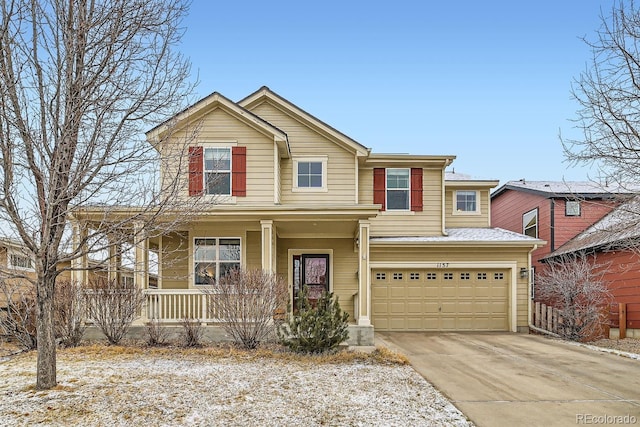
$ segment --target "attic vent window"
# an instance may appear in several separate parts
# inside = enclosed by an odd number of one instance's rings
[[[569,201],[571,200],[565,202],[565,216],[580,216],[581,214],[581,206],[579,201]]]

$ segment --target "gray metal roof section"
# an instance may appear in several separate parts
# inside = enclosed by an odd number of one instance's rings
[[[500,228],[451,228],[446,230],[447,236],[424,236],[380,237],[370,237],[370,243],[394,243],[406,242],[416,243],[427,242],[440,243],[473,242],[514,243],[522,243],[541,244],[546,242],[521,234]]]
[[[491,197],[494,198],[500,194],[508,190],[524,191],[544,196],[548,198],[559,197],[602,198],[612,198],[617,195],[626,194],[626,195],[640,192],[640,187],[636,185],[612,184],[603,184],[591,181],[533,181],[519,180],[517,181],[509,181],[492,193]]]
[[[580,251],[610,247],[618,245],[629,240],[640,239],[640,196],[637,196],[621,205],[553,252],[544,258],[547,259],[562,255]]]

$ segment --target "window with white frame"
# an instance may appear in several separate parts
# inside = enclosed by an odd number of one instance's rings
[[[194,241],[194,281],[195,285],[208,285],[218,280],[232,270],[240,268],[241,252],[239,238],[196,238]]]
[[[212,147],[204,149],[204,166],[205,188],[206,194],[215,195],[231,195],[231,147]]]
[[[8,257],[9,263],[9,268],[27,270],[33,270],[34,268],[32,260],[30,257],[22,253],[10,252]]]
[[[580,216],[581,214],[581,208],[580,201],[571,200],[567,200],[565,203],[565,216]]]
[[[478,196],[477,191],[470,191],[466,190],[464,191],[455,191],[455,213],[479,213]]]
[[[327,157],[300,157],[293,160],[293,191],[303,192],[305,191],[309,192],[326,191],[327,187]]]
[[[537,208],[523,214],[523,234],[531,237],[538,238],[538,212]]]
[[[410,169],[406,168],[401,169],[386,169],[386,210],[410,210]]]

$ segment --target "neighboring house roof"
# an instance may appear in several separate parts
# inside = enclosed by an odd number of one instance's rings
[[[523,179],[518,181],[509,181],[492,193],[491,197],[494,198],[508,190],[523,191],[549,198],[556,198],[577,197],[587,199],[600,199],[613,198],[617,195],[634,194],[640,190],[639,186],[602,184],[590,181],[527,181]]]
[[[266,86],[262,86],[259,90],[238,101],[237,105],[249,110],[267,100],[292,115],[298,120],[330,139],[355,152],[359,156],[367,156],[370,151],[370,149],[361,144],[297,106],[293,104],[270,89]]]
[[[533,244],[542,245],[546,244],[546,241],[535,238],[511,231],[499,228],[451,228],[446,230],[447,235],[441,236],[409,237],[371,237],[369,242],[373,245],[378,244],[384,245],[385,244],[391,245],[400,243],[405,244],[477,244],[481,243],[488,244],[516,244],[520,243],[529,246]]]
[[[624,242],[635,239],[640,239],[640,196],[637,196],[615,209],[585,230],[573,238],[543,259],[547,259],[566,254],[586,250],[612,247]]]

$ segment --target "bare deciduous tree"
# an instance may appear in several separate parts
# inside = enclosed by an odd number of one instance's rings
[[[37,389],[47,389],[56,385],[56,356],[53,306],[56,277],[75,259],[88,253],[104,251],[103,239],[91,238],[94,232],[109,237],[109,245],[132,240],[132,230],[145,236],[153,235],[155,221],[176,207],[169,202],[185,185],[179,181],[180,169],[188,160],[183,147],[171,146],[181,160],[172,162],[172,173],[158,179],[158,164],[166,161],[167,151],[158,140],[152,147],[141,136],[141,131],[166,120],[186,106],[191,89],[187,83],[189,64],[174,48],[182,36],[181,20],[189,7],[186,0],[8,0],[1,3],[0,37],[0,220],[10,223],[14,234],[35,258],[37,315]],[[65,228],[72,212],[83,212],[81,208],[98,204],[105,208],[91,210],[93,224],[83,228],[79,245],[72,247],[65,243]],[[184,131],[185,140],[192,136],[193,129]]]
[[[588,67],[575,81],[572,88],[572,94],[580,106],[576,120],[577,126],[582,132],[581,139],[562,140],[567,159],[575,164],[597,164],[600,169],[601,179],[608,184],[628,185],[632,183],[636,189],[640,182],[640,110],[640,13],[633,0],[625,1],[614,2],[609,15],[601,15],[601,26],[594,40],[585,37],[585,41],[592,51],[592,58]]]
[[[248,270],[234,269],[207,288],[209,306],[215,317],[221,319],[224,330],[238,343],[249,349],[256,348],[259,344],[267,339],[276,337],[276,324],[273,318],[286,308],[288,293],[286,282],[278,275],[262,270]]]
[[[594,264],[585,254],[566,254],[559,257],[549,260],[547,267],[536,278],[537,297],[548,302],[559,310],[562,320],[561,336],[571,340],[581,340],[600,335],[601,329],[606,319],[605,309],[609,304],[611,297],[607,285],[602,279],[603,271],[607,266]]]

